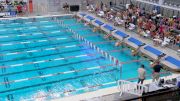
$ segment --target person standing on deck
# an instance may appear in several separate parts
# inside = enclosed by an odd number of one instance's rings
[[[160,72],[163,67],[161,66],[159,62],[154,62],[156,63],[152,64],[151,68],[152,66],[153,70],[152,76],[153,82],[154,82],[159,80],[160,76]]]
[[[139,74],[138,79],[138,84],[141,83],[142,85],[145,79],[146,71],[144,67],[146,66],[142,65],[140,65],[142,66],[138,68],[138,76]]]

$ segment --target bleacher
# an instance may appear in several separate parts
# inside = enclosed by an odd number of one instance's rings
[[[116,2],[116,8],[115,8],[116,10],[119,6],[119,4],[123,5],[132,3],[132,4],[136,5],[142,9],[143,8],[145,8],[145,11],[148,12],[152,12],[155,8],[158,9],[158,14],[159,12],[162,16],[171,17],[175,16],[180,17],[180,0],[164,0],[164,2],[162,6],[157,6],[159,2],[159,0],[119,0],[117,4]],[[174,9],[171,8],[175,7],[174,8]],[[145,1],[147,2],[142,2]],[[165,7],[166,6],[168,7]]]
[[[112,7],[113,10],[118,11],[124,11],[126,9],[125,5],[121,4],[117,5],[116,5]]]
[[[176,7],[180,7],[180,0],[164,0],[164,5],[172,6]]]

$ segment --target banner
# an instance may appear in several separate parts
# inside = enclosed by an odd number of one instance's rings
[[[32,13],[33,11],[33,1],[31,0],[29,0],[29,13]]]

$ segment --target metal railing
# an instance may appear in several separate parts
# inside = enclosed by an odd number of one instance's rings
[[[132,95],[143,96],[141,95],[145,92],[148,92],[148,87],[145,86],[141,84],[139,84],[132,82],[124,80],[119,80],[118,83],[118,88],[120,92],[120,96],[124,95],[123,94],[123,93],[134,94]]]

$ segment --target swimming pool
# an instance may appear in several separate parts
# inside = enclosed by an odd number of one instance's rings
[[[1,68],[0,77],[0,101],[34,101],[39,99],[44,100],[48,100],[54,98],[59,98],[83,93],[109,87],[116,86],[116,81],[120,79],[128,79],[132,78],[137,77],[137,68],[142,64],[144,64],[147,71],[147,75],[151,75],[151,70],[149,66],[149,62],[146,58],[138,56],[134,57],[131,56],[131,49],[124,47],[115,47],[114,45],[115,41],[111,40],[107,40],[103,38],[103,33],[99,32],[93,32],[92,27],[86,26],[82,23],[78,23],[76,19],[69,16],[64,16],[60,17],[50,17],[34,18],[11,20],[0,20],[0,53],[0,64]],[[85,39],[97,46],[100,49],[106,52],[115,58],[117,58],[120,62],[125,63],[121,67],[116,65],[108,59],[103,55],[99,53],[83,41],[79,40],[74,34],[73,32],[77,33]],[[134,62],[137,60],[142,60],[139,62]],[[72,32],[68,30],[71,28]]]

